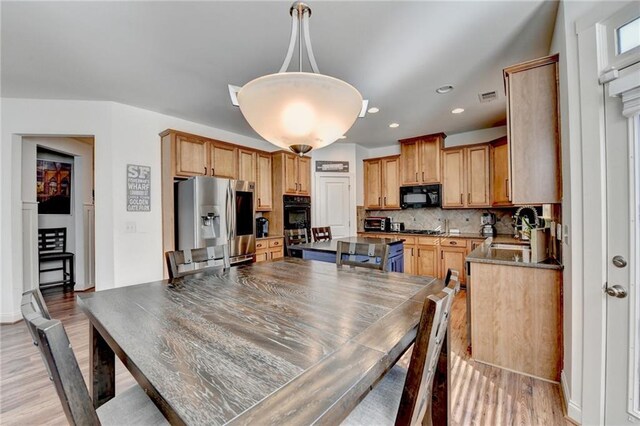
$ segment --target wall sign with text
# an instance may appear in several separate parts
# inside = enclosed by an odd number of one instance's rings
[[[315,161],[315,172],[340,172],[349,173],[349,161]]]
[[[149,166],[135,165],[128,164],[127,167],[127,211],[138,212],[150,212],[150,172],[151,168]]]

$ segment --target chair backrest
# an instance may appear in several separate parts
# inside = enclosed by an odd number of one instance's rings
[[[63,326],[59,320],[54,320],[44,315],[46,308],[38,290],[32,290],[24,293],[22,298],[21,309],[24,320],[32,334],[34,344],[39,348],[50,378],[53,382],[68,421],[73,425],[100,425],[99,419],[94,408],[86,385]],[[38,309],[41,303],[45,307],[45,311]]]
[[[309,242],[309,238],[306,227],[301,229],[295,229],[285,230],[284,233],[285,247],[288,255],[290,255],[289,247],[301,244],[305,244]]]
[[[166,253],[169,274],[171,279],[180,278],[189,275],[206,272],[222,271],[230,267],[228,245],[223,245],[213,246],[195,249],[174,251]]]
[[[329,241],[332,239],[331,228],[328,226],[324,227],[316,227],[312,228],[312,233],[314,242]]]
[[[415,342],[396,419],[396,425],[431,424],[430,420],[424,423],[423,418],[431,415],[431,404],[436,367],[446,336],[453,299],[459,288],[458,272],[449,270],[445,282],[445,288],[436,295],[429,295],[424,302]]]
[[[66,244],[67,232],[66,228],[43,228],[38,230],[38,250],[39,254],[50,253],[66,252]]]
[[[385,244],[378,244],[356,243],[344,241],[338,241],[336,256],[336,264],[339,266],[345,265],[362,267],[386,271],[388,270],[389,246]]]

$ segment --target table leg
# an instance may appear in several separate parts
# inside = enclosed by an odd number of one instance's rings
[[[450,322],[449,322],[439,357],[434,378],[432,400],[432,424],[436,426],[449,424],[450,400],[449,396],[450,382],[450,341],[449,336],[451,331]]]
[[[115,354],[103,338],[91,323],[90,328],[91,361],[90,376],[91,393],[94,407],[96,409],[111,399],[115,396]]]

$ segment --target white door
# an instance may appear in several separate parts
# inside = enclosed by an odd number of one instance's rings
[[[640,294],[637,290],[640,240],[640,232],[638,228],[640,192],[639,176],[640,132],[640,105],[631,106],[623,101],[633,96],[640,99],[640,63],[622,70],[618,79],[604,85],[605,110],[607,190],[607,253],[606,324],[605,409],[605,424],[610,425],[640,424],[640,326]]]
[[[317,220],[314,220],[316,226],[330,226],[333,238],[347,237],[351,236],[350,221],[351,214],[350,203],[350,178],[347,176],[319,176],[317,180],[318,187],[317,190],[318,197],[316,201]]]

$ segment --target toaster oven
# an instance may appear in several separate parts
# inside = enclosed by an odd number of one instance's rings
[[[364,228],[365,232],[389,232],[391,227],[391,219],[388,217],[368,217],[364,219]]]

